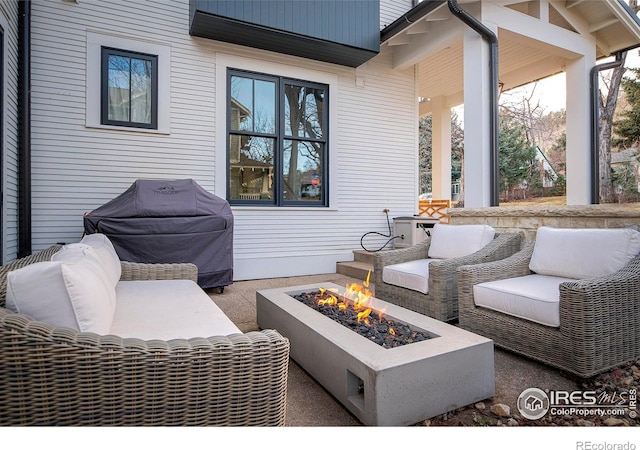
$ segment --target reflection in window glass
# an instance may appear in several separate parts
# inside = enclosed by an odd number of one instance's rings
[[[118,121],[130,121],[129,109],[130,95],[130,75],[131,69],[130,58],[120,56],[110,55],[108,61],[108,119]]]
[[[290,200],[323,201],[322,192],[323,181],[322,166],[322,152],[323,144],[315,142],[286,140],[284,141],[283,164],[283,178],[285,199]]]
[[[269,138],[231,134],[230,139],[230,156],[229,160],[230,174],[230,199],[251,200],[272,200],[274,196],[274,188],[273,183],[275,139]]]
[[[101,124],[128,126],[143,128],[155,128],[157,124],[157,56],[141,54],[102,47],[102,107]]]
[[[275,83],[261,80],[255,80],[255,98],[254,131],[262,133],[275,133],[275,116],[276,106]]]
[[[316,83],[287,79],[271,75],[250,73],[231,69],[228,76],[228,122],[229,126],[228,181],[228,200],[234,205],[295,206],[329,206],[326,182],[327,152],[327,103],[328,86]]]
[[[236,76],[231,77],[231,103],[232,111],[231,130],[242,130],[253,131],[253,80]]]
[[[270,134],[275,134],[276,87],[274,82],[262,80],[255,80],[248,78],[237,76],[231,76],[231,129]]]
[[[315,139],[322,139],[324,136],[323,128],[324,108],[324,99],[325,91],[326,90],[289,84],[285,84],[285,134],[289,136],[310,138]]]
[[[151,94],[151,72],[152,66],[150,61],[131,59],[131,121],[142,123],[151,123],[151,105],[152,101]]]

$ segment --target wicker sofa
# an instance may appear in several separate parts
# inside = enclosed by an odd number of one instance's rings
[[[627,262],[621,261],[618,268],[605,262],[608,257],[601,254],[598,246],[606,241],[597,234],[584,245],[563,245],[563,238],[551,243],[558,250],[551,260],[555,270],[566,271],[585,261],[603,273],[581,279],[577,274],[565,273],[556,280],[554,300],[546,299],[543,312],[531,307],[535,302],[540,303],[544,293],[522,308],[523,294],[532,296],[525,277],[534,278],[539,271],[540,264],[533,265],[534,251],[540,242],[541,226],[536,242],[525,245],[521,251],[508,258],[499,261],[460,267],[458,271],[459,301],[459,327],[489,338],[498,346],[568,372],[580,378],[588,378],[640,357],[640,256],[637,243],[619,245],[616,250],[618,254],[626,253]],[[510,304],[483,305],[479,297],[487,286],[495,288],[497,282],[512,281],[511,286],[521,291],[520,298],[512,299]],[[498,289],[485,298],[494,302],[502,295]],[[547,282],[558,275],[545,275]],[[606,230],[591,230],[586,233],[600,233]],[[526,317],[533,314],[538,317]]]
[[[520,250],[522,235],[518,233],[495,233],[494,237],[486,246],[465,256],[430,261],[428,265],[428,291],[424,293],[416,290],[385,282],[382,277],[385,267],[413,261],[423,261],[430,258],[430,251],[433,237],[429,236],[424,241],[407,248],[379,252],[374,255],[374,264],[373,279],[376,297],[389,302],[445,322],[452,321],[458,318],[458,290],[456,269],[463,265],[493,261],[505,258]],[[433,228],[446,227],[453,229],[453,225],[438,225]]]
[[[164,426],[171,425],[196,426],[219,425],[242,426],[265,425],[284,426],[289,348],[289,341],[273,330],[200,338],[161,340],[145,340],[84,332],[37,321],[26,315],[14,313],[6,308],[8,273],[37,262],[48,261],[61,247],[56,245],[36,254],[15,261],[0,268],[0,405],[0,425],[11,425]],[[121,280],[197,280],[197,267],[191,264],[144,264],[121,262]]]

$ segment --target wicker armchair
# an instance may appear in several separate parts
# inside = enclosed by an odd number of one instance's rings
[[[560,283],[560,327],[551,327],[475,305],[472,286],[485,282],[531,275],[529,264],[535,244],[529,244],[519,252],[506,259],[490,263],[458,268],[459,296],[459,326],[470,331],[492,339],[498,346],[576,375],[581,378],[587,378],[640,357],[640,254],[619,271],[602,277]]]
[[[289,348],[288,340],[272,330],[225,336],[165,341],[146,341],[109,335],[103,336],[53,326],[5,309],[7,272],[29,264],[49,259],[60,247],[54,246],[39,253],[13,262],[0,268],[0,399],[0,425],[83,425],[92,426],[173,425],[196,426],[219,425],[243,426],[258,425],[284,425]],[[191,264],[148,264],[122,263],[122,279],[197,279],[197,268]]]
[[[496,233],[495,238],[492,242],[477,252],[467,256],[456,258],[437,260],[430,263],[428,284],[429,289],[427,294],[386,283],[382,279],[383,268],[389,265],[427,258],[432,237],[427,237],[424,241],[408,248],[379,252],[374,255],[374,266],[373,277],[376,297],[389,302],[442,321],[451,321],[458,318],[458,290],[456,269],[460,266],[503,259],[519,251],[521,246],[521,233]]]

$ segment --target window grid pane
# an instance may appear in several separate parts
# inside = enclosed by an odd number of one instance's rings
[[[150,61],[136,59],[132,59],[131,66],[131,122],[151,124],[151,103],[152,95],[151,74],[152,66]]]
[[[129,121],[130,85],[131,62],[130,58],[119,56],[109,55],[109,72],[108,87],[109,91],[108,100],[108,116],[109,120],[120,121]]]
[[[284,199],[290,201],[309,201],[320,202],[323,200],[322,191],[323,186],[322,157],[324,145],[316,142],[304,141],[284,140],[283,167]]]
[[[274,200],[274,185],[273,180],[275,139],[255,136],[230,134],[229,179],[230,190],[229,200]]]
[[[324,128],[324,103],[325,89],[307,87],[285,83],[285,135],[291,137],[301,137],[319,140],[323,140],[325,135]]]

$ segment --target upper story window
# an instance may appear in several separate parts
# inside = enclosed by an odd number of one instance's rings
[[[157,129],[158,125],[158,93],[158,67],[157,56],[105,47],[102,47],[101,82],[101,124],[140,128]]]
[[[231,204],[240,205],[248,204],[282,206],[328,206],[328,148],[328,85],[321,84],[267,75],[230,70],[228,74],[228,172],[228,199]]]

